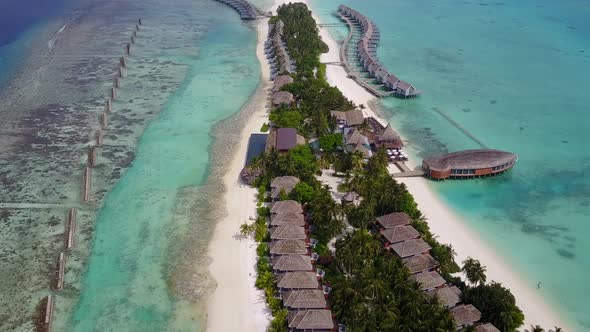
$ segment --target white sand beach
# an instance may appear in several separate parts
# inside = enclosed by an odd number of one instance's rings
[[[262,84],[259,91],[249,102],[248,107],[254,107],[256,111],[243,126],[239,145],[223,179],[225,187],[224,203],[226,212],[225,216],[217,225],[209,246],[209,255],[212,260],[209,270],[217,285],[215,290],[208,304],[206,330],[211,331],[242,331],[246,332],[265,331],[271,318],[270,313],[266,306],[264,293],[255,287],[256,271],[256,249],[257,245],[253,239],[239,237],[239,226],[245,222],[253,222],[248,219],[256,216],[256,196],[257,190],[241,183],[239,177],[246,159],[250,133],[258,133],[263,123],[268,121],[268,116],[266,108],[267,91],[270,86],[268,65],[264,55],[264,44],[268,31],[267,19],[257,21],[257,32],[258,36],[257,55],[261,63],[262,73]]]
[[[265,331],[270,317],[264,301],[264,294],[254,287],[256,254],[254,241],[250,239],[238,239],[239,226],[249,218],[255,216],[255,200],[256,190],[239,183],[239,174],[244,164],[250,134],[259,131],[262,124],[267,121],[267,113],[265,108],[266,96],[258,94],[251,102],[260,107],[244,125],[239,146],[223,180],[226,186],[225,203],[227,214],[217,225],[209,248],[212,261],[210,272],[217,283],[217,287],[208,305],[207,331]],[[525,326],[532,324],[539,324],[546,328],[557,325],[569,331],[567,325],[536,291],[533,285],[529,285],[515,274],[507,263],[502,259],[483,241],[479,235],[469,229],[454,212],[450,210],[430,187],[426,179],[420,178],[409,178],[403,180],[428,219],[431,229],[441,242],[451,244],[457,253],[457,262],[462,262],[468,255],[478,259],[487,267],[488,280],[496,280],[511,289],[526,317]],[[349,79],[343,67],[330,65],[327,68],[327,79],[330,84],[338,87],[346,97],[358,104],[366,105],[365,115],[380,119],[367,103],[375,98],[353,81]],[[260,20],[257,27],[258,33],[257,53],[262,66],[264,84],[268,87],[268,66],[264,57],[263,45],[267,32],[267,20]],[[321,56],[322,62],[339,62],[339,46],[325,29],[320,29],[320,34],[331,50]],[[272,8],[274,13],[279,4],[290,2],[286,0],[278,0]],[[384,125],[387,120],[379,119]]]

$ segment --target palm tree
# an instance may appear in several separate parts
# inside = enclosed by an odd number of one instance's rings
[[[528,330],[524,330],[527,332],[543,332],[545,331],[541,326],[537,325],[531,325],[530,328],[532,329]]]
[[[361,152],[357,151],[356,151],[351,154],[352,163],[352,167],[353,173],[357,174],[361,172],[364,167],[364,157]]]
[[[559,327],[555,326],[553,330],[550,330],[550,332],[563,332],[563,329]]]
[[[485,283],[487,278],[485,274],[486,270],[486,267],[481,265],[479,261],[470,257],[463,262],[463,266],[461,270],[464,273],[468,280],[472,285],[479,285]]]

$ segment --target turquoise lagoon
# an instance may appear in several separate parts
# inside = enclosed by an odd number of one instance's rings
[[[83,284],[83,290],[73,318],[74,331],[132,330],[137,331],[203,331],[203,314],[195,303],[194,292],[204,296],[211,285],[206,278],[207,261],[202,257],[206,249],[205,243],[215,219],[206,213],[203,204],[214,204],[209,200],[216,197],[212,190],[202,187],[208,180],[213,135],[212,131],[216,123],[236,113],[255,91],[260,78],[259,64],[255,54],[256,32],[241,23],[236,13],[223,6],[195,6],[189,15],[205,26],[203,37],[196,43],[200,54],[196,57],[186,57],[179,60],[190,68],[180,89],[173,94],[158,118],[147,127],[140,140],[136,158],[127,172],[108,195],[98,216],[94,244]],[[198,276],[193,280],[184,280],[192,277],[179,275],[191,271]],[[199,265],[196,271],[190,265]]]
[[[391,98],[379,102],[379,106],[408,141],[411,152],[417,157],[479,146],[437,113],[435,108],[443,111],[490,147],[511,151],[519,154],[519,161],[514,170],[502,176],[483,180],[438,182],[430,184],[452,208],[464,217],[464,222],[477,231],[534,287],[541,281],[541,291],[549,304],[570,320],[577,331],[590,330],[590,306],[587,301],[590,287],[586,280],[590,272],[590,150],[587,143],[590,137],[590,7],[585,0],[553,1],[542,0],[504,1],[406,1],[394,0],[354,1],[312,0],[312,7],[324,22],[338,22],[331,14],[341,2],[361,11],[378,25],[382,35],[377,54],[387,68],[425,92],[419,99],[404,101]],[[338,40],[344,39],[347,30],[335,27],[331,31]]]
[[[205,329],[203,301],[215,286],[208,276],[207,244],[213,227],[223,211],[216,208],[223,190],[220,176],[236,142],[239,124],[236,116],[256,91],[260,80],[260,65],[256,57],[256,33],[249,23],[241,22],[235,10],[211,0],[189,1],[126,1],[108,2],[89,0],[68,3],[63,10],[32,23],[0,49],[0,78],[7,78],[12,89],[32,98],[23,102],[8,100],[15,111],[1,109],[9,124],[1,128],[10,133],[24,127],[30,133],[29,123],[19,118],[21,108],[26,119],[45,121],[58,133],[67,132],[69,140],[51,132],[51,136],[68,144],[58,144],[61,161],[41,149],[32,151],[31,144],[18,145],[9,140],[0,145],[0,181],[16,180],[15,189],[0,187],[0,202],[31,201],[79,202],[79,165],[85,163],[86,133],[98,125],[97,118],[104,108],[105,95],[111,85],[116,63],[138,17],[144,20],[117,99],[93,177],[93,196],[98,206],[96,211],[86,205],[79,212],[76,248],[68,254],[64,290],[57,293],[53,329],[63,331],[198,331]],[[0,291],[5,303],[14,302],[14,309],[7,305],[0,310],[0,330],[31,330],[33,313],[40,298],[54,292],[49,288],[55,258],[63,247],[62,209],[20,212],[2,208],[0,238],[10,240],[0,248],[0,255],[9,262],[0,272],[4,281]],[[51,51],[60,56],[47,61],[47,41],[66,22],[67,26]],[[23,148],[23,165],[40,167],[26,178],[19,173],[20,163],[10,161]],[[71,122],[53,118],[57,112],[44,112],[45,108],[67,112]],[[30,80],[38,84],[29,90],[25,83]],[[28,282],[28,273],[35,273],[34,282]],[[28,48],[30,41],[34,42],[33,51]],[[28,67],[20,63],[35,63]],[[80,133],[81,139],[70,133]]]

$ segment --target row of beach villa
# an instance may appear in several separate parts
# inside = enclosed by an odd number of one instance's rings
[[[349,23],[353,22],[356,26],[360,28],[361,35],[356,44],[356,48],[358,56],[358,60],[362,66],[379,84],[383,84],[386,88],[392,91],[395,96],[403,98],[410,98],[418,96],[421,92],[413,87],[410,83],[399,79],[395,74],[389,72],[380,62],[376,53],[376,48],[380,39],[380,32],[376,25],[366,17],[355,10],[341,4],[338,8],[337,13]],[[351,25],[351,29],[354,27]]]
[[[283,30],[284,24],[282,21],[278,20],[275,24],[269,23],[269,27],[267,40],[265,42],[265,53],[270,66],[271,80],[274,80],[278,75],[291,74],[296,71],[295,63],[292,59],[289,53],[285,42],[283,38]]]
[[[241,20],[253,20],[257,19],[259,15],[257,9],[251,4],[245,0],[215,0],[227,5],[233,8],[239,13]]]
[[[476,332],[500,332],[497,328],[490,323],[482,324],[477,322],[481,319],[481,312],[471,304],[461,304],[461,291],[455,286],[448,284],[438,271],[439,264],[430,254],[431,247],[421,238],[420,233],[411,225],[412,219],[405,213],[399,213],[395,212],[377,218],[372,226],[372,230],[380,234],[385,249],[398,257],[412,274],[412,279],[419,283],[421,290],[425,292],[428,297],[438,299],[439,302],[450,310],[458,330],[473,326]]]
[[[299,181],[297,177],[287,176],[274,178],[271,183],[271,195],[270,216],[268,222],[270,238],[269,248],[271,266],[276,279],[279,296],[288,312],[287,320],[289,331],[335,331],[337,326],[334,315],[330,308],[328,300],[331,288],[321,282],[325,272],[315,267],[316,261],[319,257],[316,253],[312,253],[312,249],[318,241],[309,238],[310,227],[305,216],[303,207],[299,202],[291,200],[279,200],[281,195],[290,193]]]

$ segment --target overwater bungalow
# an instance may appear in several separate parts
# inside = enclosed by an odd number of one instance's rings
[[[286,152],[295,147],[299,145],[305,144],[305,138],[297,133],[297,130],[294,128],[272,128],[270,132],[267,137],[265,151],[268,152],[272,151],[273,149],[281,153]]]
[[[330,332],[336,327],[330,310],[300,310],[298,311],[289,311],[288,318],[288,327],[289,331],[324,332]]]
[[[271,241],[269,244],[270,252],[271,256],[286,255],[296,254],[297,255],[309,255],[309,249],[306,244],[305,240],[278,240],[276,241]]]
[[[448,308],[454,307],[461,302],[461,290],[455,286],[447,286],[431,290],[426,292],[426,295],[432,298],[436,298],[439,302],[441,304]]]
[[[370,76],[375,77],[376,74],[379,69],[382,68],[381,64],[377,62],[374,63],[370,65],[366,68],[369,73]]]
[[[439,264],[431,255],[427,254],[419,254],[421,255],[410,256],[412,257],[402,259],[403,264],[407,267],[411,274],[415,274],[417,273],[434,271],[438,268]]]
[[[481,319],[481,312],[472,305],[470,304],[468,305],[462,305],[451,308],[450,311],[454,319],[456,325],[458,329],[464,328],[472,325]]]
[[[388,71],[383,67],[381,67],[375,72],[374,76],[377,82],[384,84],[387,77],[388,76],[390,75]]]
[[[495,175],[502,173],[512,168],[518,159],[517,155],[513,153],[491,149],[476,149],[472,150],[465,150],[446,154],[427,158],[423,160],[422,168],[425,173],[426,177],[437,180],[449,178],[470,178]]]
[[[305,289],[318,289],[320,285],[319,286],[318,278],[315,272],[295,271],[297,272],[288,272],[279,274],[278,273],[276,277],[277,281],[277,286],[280,291],[288,290]]]
[[[303,213],[303,209],[300,203],[296,201],[292,200],[286,200],[282,201],[278,201],[272,204],[271,207],[271,214],[290,213],[302,214]]]
[[[411,84],[405,81],[401,80],[399,80],[397,84],[396,90],[394,90],[395,94],[399,97],[405,98],[409,98],[417,96],[420,92],[421,91],[415,89]]]
[[[393,228],[394,227],[407,225],[411,224],[412,220],[406,213],[402,212],[396,212],[381,216],[376,218],[376,222],[380,228],[385,229]]]
[[[305,228],[300,226],[292,225],[283,225],[279,226],[274,226],[270,228],[270,240],[307,240],[307,234]]]
[[[445,279],[436,272],[432,271],[430,272],[425,272],[416,274],[411,276],[412,279],[416,281],[420,284],[421,290],[426,291],[433,290],[442,286],[446,284]]]
[[[396,243],[389,246],[389,247],[398,257],[403,258],[401,259],[411,257],[416,255],[427,254],[431,248],[425,241],[420,238],[414,239]]]
[[[304,255],[279,255],[271,258],[271,264],[273,268],[273,271],[277,273],[281,272],[312,271],[313,267],[310,256]]]
[[[273,179],[270,185],[271,189],[271,200],[275,201],[279,200],[279,196],[283,193],[287,195],[291,193],[294,188],[300,181],[298,178],[291,176],[285,176],[281,177],[277,177]]]
[[[385,83],[386,87],[391,90],[396,90],[399,80],[394,74],[391,74],[386,78]]]
[[[380,233],[382,237],[386,242],[386,247],[393,244],[409,240],[416,239],[420,238],[420,233],[411,226],[407,225],[405,226],[399,226],[387,229],[383,229]]]
[[[271,214],[270,221],[270,226],[294,225],[303,227],[307,225],[303,214],[297,213],[287,213]]]
[[[317,289],[306,289],[302,290],[292,290],[283,292],[281,295],[283,301],[283,305],[290,310],[318,309],[326,309],[327,305],[326,300],[324,294],[321,290]]]

